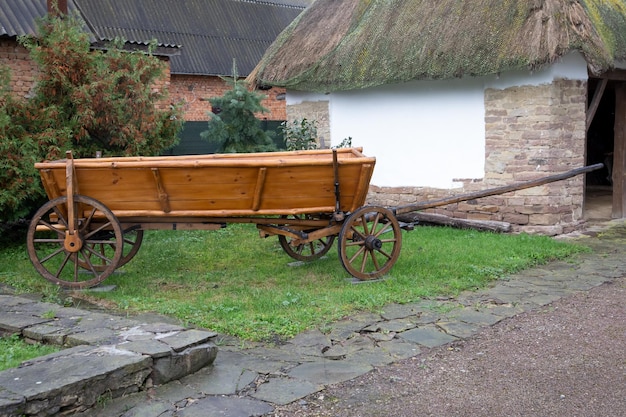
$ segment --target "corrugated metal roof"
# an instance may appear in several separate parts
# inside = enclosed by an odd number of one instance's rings
[[[47,0],[0,0],[0,36],[7,36],[14,37],[35,34],[37,30],[37,20],[47,15]],[[131,44],[138,44],[147,45],[147,42],[138,41],[130,31],[124,38]],[[68,0],[68,11],[71,13],[79,12],[73,0]],[[97,40],[97,35],[92,32],[89,26],[85,26],[84,30],[89,33],[91,41],[95,43]],[[160,48],[166,55],[174,53],[166,48]],[[173,45],[158,45],[167,47]],[[154,36],[148,38],[150,41]]]
[[[181,53],[171,57],[171,72],[175,74],[219,75],[231,75],[233,58],[236,62],[239,75],[244,76],[248,75],[280,32],[309,4],[311,0],[149,0],[68,0],[69,11],[78,10],[86,21],[94,40],[105,42],[120,37],[132,44],[148,45],[155,38],[160,46],[179,48]],[[36,33],[36,20],[47,14],[46,0],[0,0],[0,35],[17,36]],[[172,48],[166,48],[165,54],[171,54]]]
[[[11,36],[18,36],[36,33],[36,20],[43,17],[47,14],[47,5],[46,0],[0,0],[0,35]],[[67,9],[74,10],[73,4],[69,3]]]
[[[250,73],[279,33],[304,9],[303,0],[282,1],[222,0],[124,0],[74,0],[93,31],[102,42],[117,37],[144,43],[156,38],[161,45],[181,45],[181,54],[171,58],[171,70],[173,74],[231,75],[233,59],[236,61],[239,75],[244,76]]]

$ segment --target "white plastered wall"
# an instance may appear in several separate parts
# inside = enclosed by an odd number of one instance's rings
[[[359,90],[332,93],[326,95],[291,91],[287,91],[287,105],[308,101],[329,101],[331,142],[334,146],[344,139],[351,136],[353,146],[363,146],[365,155],[377,157],[377,162],[371,184],[383,187],[393,187],[406,186],[451,189],[462,185],[455,180],[483,178],[485,157],[484,89],[489,88],[503,89],[513,86],[546,84],[557,78],[578,79],[587,79],[586,63],[579,54],[570,54],[550,67],[535,73],[524,71],[508,73],[495,77],[471,78],[437,81],[416,81]]]

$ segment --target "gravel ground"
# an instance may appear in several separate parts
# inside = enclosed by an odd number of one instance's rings
[[[626,416],[626,278],[620,278],[589,291],[571,295],[541,309],[505,320],[466,340],[442,347],[423,351],[419,356],[378,369],[359,378],[329,388],[293,404],[276,409],[275,416],[339,416],[344,417],[391,416],[396,417],[447,416],[543,416]]]

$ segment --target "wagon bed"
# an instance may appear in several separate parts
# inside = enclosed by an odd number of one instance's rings
[[[372,279],[387,273],[398,258],[401,246],[400,226],[393,212],[387,208],[364,206],[376,158],[364,156],[360,147],[342,149],[243,154],[226,154],[159,157],[126,157],[73,159],[70,152],[65,160],[36,163],[49,201],[33,216],[27,238],[27,246],[31,261],[40,274],[54,283],[68,287],[83,288],[98,284],[137,253],[146,229],[217,229],[229,223],[255,223],[263,237],[277,235],[283,250],[293,258],[306,261],[325,255],[338,235],[340,262],[349,273],[359,279]]]
[[[133,157],[78,159],[73,160],[73,193],[88,196],[105,204],[119,219],[145,217],[155,221],[166,221],[178,217],[218,217],[331,213],[336,210],[333,153],[329,150],[242,154],[224,154],[165,157]],[[361,148],[337,149],[338,174],[341,179],[339,210],[349,213],[364,204],[376,158],[363,156]],[[39,170],[49,200],[68,195],[66,159],[56,161],[38,163],[34,166]]]

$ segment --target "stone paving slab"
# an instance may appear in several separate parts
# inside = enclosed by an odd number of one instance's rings
[[[195,373],[181,379],[181,383],[191,387],[207,395],[230,395],[242,391],[255,382],[259,374],[243,367],[229,362],[227,357],[223,357],[220,351],[220,360],[214,366],[206,367]]]
[[[94,407],[79,414],[92,417],[137,416],[188,417],[214,415],[244,417],[271,415],[275,405],[296,401],[329,385],[348,380],[395,361],[412,357],[427,349],[474,335],[483,328],[523,312],[539,308],[573,292],[589,289],[626,274],[626,240],[622,241],[620,236],[626,236],[626,226],[611,243],[596,239],[589,240],[597,252],[579,255],[575,260],[556,262],[509,276],[480,291],[468,292],[451,299],[424,300],[404,305],[395,304],[386,307],[377,314],[360,314],[325,327],[323,332],[318,329],[303,333],[284,344],[277,346],[241,342],[226,336],[219,336],[220,353],[210,365],[177,380],[156,387],[143,386],[139,392],[113,400],[104,407]],[[123,331],[124,344],[117,344],[133,354],[149,354],[153,361],[166,352],[187,351],[177,344],[183,340],[167,332],[182,332],[186,337],[194,334],[182,328],[160,328],[160,338],[146,337],[147,327],[136,328],[130,327]],[[30,329],[39,329],[40,338],[67,338],[56,326],[61,322],[75,321],[85,313],[78,310],[69,312],[66,317],[56,314],[57,321],[32,323]],[[0,300],[0,314],[18,311],[26,302],[10,298]],[[23,406],[20,397],[0,386],[0,400]],[[42,318],[51,306],[40,306],[38,318]],[[89,321],[81,330],[86,333],[93,328]],[[157,343],[170,342],[165,349]],[[202,346],[202,338],[194,340]],[[3,300],[9,308],[3,310]],[[121,320],[116,326],[124,326]]]
[[[342,361],[325,360],[317,362],[310,362],[299,365],[289,371],[288,374],[292,378],[303,381],[309,381],[315,384],[325,385],[338,383],[355,378],[372,370],[374,368],[369,364],[362,363],[359,361]]]
[[[405,340],[425,347],[432,348],[450,343],[459,339],[456,337],[448,334],[441,330],[437,326],[430,325],[421,327],[409,330],[400,334],[400,337]]]
[[[306,380],[304,381],[292,378],[278,377],[271,378],[265,383],[259,386],[257,390],[250,395],[254,398],[274,404],[281,405],[285,405],[316,392],[321,391],[325,386],[321,384],[315,384]]]
[[[209,397],[193,403],[176,414],[180,417],[205,417],[209,416],[232,417],[242,417],[263,416],[273,411],[273,407],[269,404],[263,401],[246,398]]]

